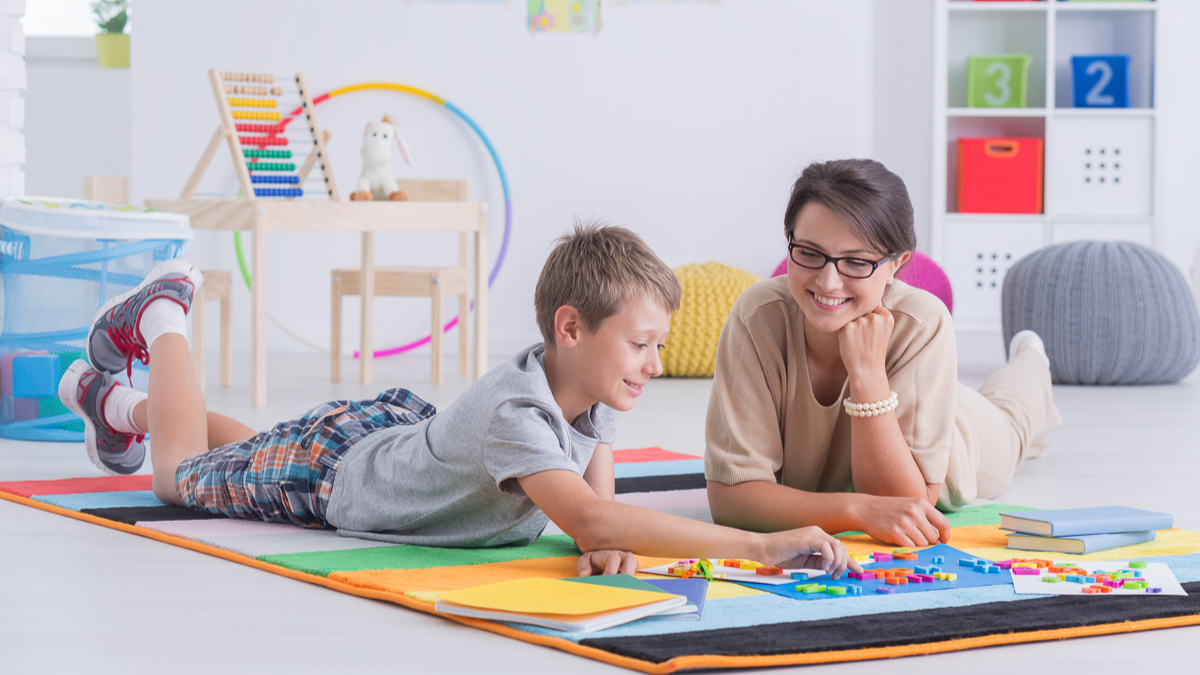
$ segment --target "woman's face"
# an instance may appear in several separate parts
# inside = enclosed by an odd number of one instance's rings
[[[881,262],[870,277],[863,279],[849,278],[838,272],[834,263],[828,263],[821,269],[808,269],[797,264],[794,259],[803,253],[798,247],[788,258],[787,275],[789,288],[811,326],[825,332],[836,332],[850,322],[872,311],[879,306],[886,287],[894,281],[896,271],[912,254],[903,252],[899,257]],[[833,258],[849,257],[871,262],[876,262],[887,255],[876,250],[850,232],[830,209],[818,202],[808,202],[798,215],[791,242]]]

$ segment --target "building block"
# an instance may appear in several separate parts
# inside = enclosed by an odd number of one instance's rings
[[[880,594],[894,594],[895,589],[887,586],[880,586],[875,589],[875,593]]]
[[[1082,578],[1078,575],[1073,574],[1069,574],[1065,576],[1065,581],[1070,582],[1082,583]]]
[[[902,553],[900,554],[894,554],[893,557],[895,560],[910,561],[914,561],[918,559],[918,555],[915,553]]]
[[[57,397],[57,387],[61,374],[58,370],[58,356],[50,353],[41,355],[20,355],[12,360],[12,393],[15,398],[25,398]]]
[[[1141,578],[1143,575],[1141,571],[1139,570],[1135,570],[1133,574],[1135,578]]]
[[[936,573],[938,572],[942,572],[942,571],[941,567],[937,566],[931,566],[930,565],[928,574]]]
[[[936,564],[945,564],[945,557],[943,556],[935,556],[932,558],[932,562]]]
[[[811,584],[805,587],[800,591],[807,594],[816,593],[821,593],[826,591],[826,586],[817,584]]]
[[[1128,562],[1128,567],[1132,569],[1144,569],[1147,567],[1147,563],[1144,561],[1136,560]]]
[[[86,352],[80,351],[68,351],[58,353],[59,365],[58,363],[59,372],[64,373],[77,360],[87,360]]]
[[[1036,568],[1022,567],[1015,567],[1011,569],[1012,574],[1017,575],[1039,575],[1041,571]]]
[[[914,566],[914,571],[918,574],[928,574],[932,571],[929,566]]]
[[[1042,582],[1051,583],[1059,583],[1063,581],[1062,579],[1057,576],[1052,575],[1042,577]]]
[[[1026,107],[1027,95],[1028,72],[1032,57],[1022,53],[982,55],[969,56],[967,63],[967,107],[1010,107],[1021,108]]]
[[[886,584],[895,586],[908,584],[908,579],[903,577],[888,577],[885,581]]]
[[[871,562],[871,556],[862,554],[852,554],[851,558],[857,562]]]
[[[1093,586],[1089,586],[1091,587],[1086,587],[1082,589],[1082,593],[1087,594],[1097,594],[1101,592],[1099,587]]]
[[[809,578],[809,574],[805,572],[794,572],[790,574],[792,579],[796,580],[807,581]]]
[[[915,575],[910,575],[918,578],[920,582],[930,583],[934,581],[934,579],[931,575],[925,574],[917,574]]]
[[[826,593],[829,595],[843,595],[843,596],[847,594],[847,587],[835,585],[831,585],[826,588]]]
[[[957,573],[944,573],[943,576],[945,581],[957,581]]]
[[[900,577],[909,580],[907,581],[913,584],[917,584],[922,583],[923,579],[920,575],[913,574],[906,577]]]
[[[975,563],[973,560],[964,558],[959,560],[959,565],[965,567],[973,567]]]
[[[892,554],[884,553],[874,553],[873,556],[875,561],[878,562],[892,561],[893,559]]]
[[[1011,561],[1001,561],[994,564],[998,567],[1002,569],[1009,569],[1020,566],[1029,567],[1033,567],[1033,564],[1029,563],[1014,563]]]
[[[1072,83],[1072,102],[1074,108],[1130,108],[1130,54],[1097,54],[1095,55],[1076,55],[1071,57]]]
[[[893,555],[897,554],[910,553],[911,551],[910,549],[902,548],[897,548],[892,551]]]
[[[1085,576],[1084,579],[1083,583],[1094,584],[1098,583],[1097,582],[1096,578],[1093,576]]]
[[[848,595],[862,595],[862,586],[849,586],[845,587]]]
[[[875,572],[871,571],[865,571],[857,576],[861,580],[872,580],[877,578],[878,576]]]
[[[57,398],[42,398],[37,400],[37,418],[43,418],[56,417],[62,415],[71,414],[73,421],[60,424],[53,426],[56,428],[82,433],[85,429],[83,421],[76,416]]]
[[[984,569],[985,573],[993,574],[992,573],[998,574],[1001,571],[999,567],[994,565],[989,565]]]
[[[782,569],[772,566],[764,566],[756,569],[755,572],[756,574],[766,576],[771,576],[778,575],[782,574]]]
[[[1160,587],[1152,587],[1145,590],[1149,593],[1162,593],[1162,588]]]
[[[38,419],[39,399],[35,398],[15,398],[13,401],[13,412],[12,421],[15,422]]]

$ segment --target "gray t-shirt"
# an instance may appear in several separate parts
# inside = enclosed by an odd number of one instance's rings
[[[336,472],[325,519],[343,535],[397,543],[453,547],[478,547],[533,543],[548,523],[548,517],[523,492],[516,479],[556,468],[584,474],[597,444],[613,442],[618,412],[598,402],[569,425],[551,392],[543,364],[544,346],[540,343],[523,350],[508,363],[485,374],[444,411],[415,425],[394,427],[365,436],[347,452]]]

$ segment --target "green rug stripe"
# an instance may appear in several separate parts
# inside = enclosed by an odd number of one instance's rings
[[[1040,510],[1028,507],[1002,504],[989,504],[964,508],[956,512],[944,513],[952,527],[995,525],[1000,525],[1000,514],[1004,512],[1014,512]],[[866,534],[860,531],[848,531],[837,534],[837,536],[856,536]]]
[[[333,572],[390,569],[422,569],[438,567],[470,565],[549,557],[578,556],[579,552],[571,538],[565,535],[542,536],[534,545],[475,549],[430,547],[403,545],[343,550],[258,556],[258,560],[314,575],[327,576]]]

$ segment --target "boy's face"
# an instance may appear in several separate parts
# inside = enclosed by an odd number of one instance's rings
[[[625,302],[620,312],[601,322],[596,331],[582,329],[578,343],[573,351],[571,377],[588,399],[598,401],[616,410],[627,411],[631,409],[650,378],[659,376],[663,371],[659,353],[669,332],[671,314],[650,298],[642,297]]]

